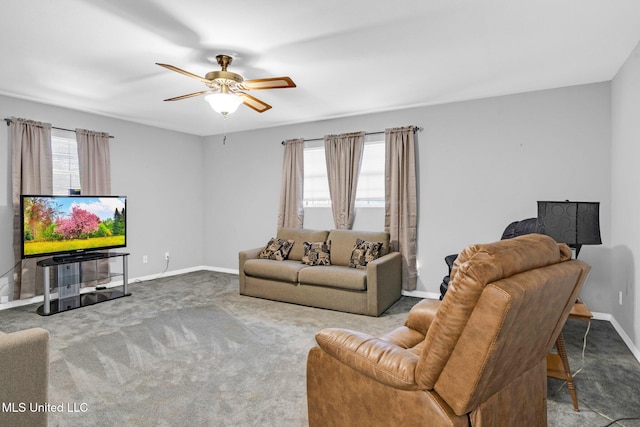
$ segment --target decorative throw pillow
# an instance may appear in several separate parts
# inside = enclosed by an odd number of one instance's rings
[[[304,253],[301,262],[308,265],[320,265],[324,266],[331,265],[330,256],[330,248],[331,244],[329,240],[326,242],[304,242],[303,247]]]
[[[351,268],[365,269],[368,262],[375,260],[379,257],[383,243],[381,242],[370,242],[357,238],[355,246],[352,252],[349,264]]]
[[[271,238],[264,249],[263,249],[259,255],[259,258],[277,260],[281,261],[286,260],[294,244],[294,240],[290,240],[274,238]]]

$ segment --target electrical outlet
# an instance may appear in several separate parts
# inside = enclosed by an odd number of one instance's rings
[[[165,252],[165,260],[169,260],[170,259],[170,255],[169,252]]]
[[[623,302],[623,295],[622,291],[619,291],[619,305],[622,306]]]
[[[142,258],[142,260],[143,264],[149,263],[148,262],[148,256],[146,255],[145,254]]]

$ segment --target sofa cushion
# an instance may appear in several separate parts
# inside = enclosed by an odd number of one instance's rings
[[[340,266],[331,265],[329,266],[310,266],[300,271],[298,276],[300,284],[305,285],[312,285],[346,289],[358,291],[365,291],[367,288],[367,279],[366,270],[362,270]]]
[[[324,230],[295,229],[289,228],[280,228],[277,233],[278,238],[289,240],[294,240],[294,244],[289,255],[288,259],[291,260],[301,261],[304,254],[303,242],[314,242],[327,241],[328,231]]]
[[[333,265],[348,266],[350,261],[352,252],[356,243],[356,239],[360,239],[371,242],[383,242],[380,256],[386,255],[389,251],[389,234],[385,232],[376,232],[349,230],[331,230],[327,239],[331,241],[331,260]]]
[[[322,265],[324,266],[331,265],[330,256],[330,241],[325,242],[303,242],[304,253],[301,262],[305,264],[314,266],[317,265]]]
[[[281,262],[277,262],[273,260],[265,259],[249,259],[244,264],[244,272],[246,275],[268,279],[297,283],[298,281],[298,275],[299,271],[307,267],[305,264],[301,264],[299,261],[285,260]]]
[[[369,242],[361,239],[357,239],[350,258],[349,267],[361,269],[366,269],[367,264],[379,257],[382,246],[382,242]]]
[[[265,247],[259,255],[259,258],[266,259],[277,260],[281,261],[287,259],[288,256],[294,243],[294,240],[290,240],[275,238],[271,238]]]

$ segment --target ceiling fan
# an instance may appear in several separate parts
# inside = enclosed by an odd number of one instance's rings
[[[169,64],[155,63],[160,66],[198,80],[205,84],[210,89],[166,99],[163,101],[175,101],[202,95],[209,95],[204,98],[210,103],[213,109],[224,116],[235,111],[241,103],[260,113],[273,108],[269,105],[243,91],[297,87],[290,77],[281,77],[247,80],[238,74],[226,70],[234,58],[227,55],[217,55],[216,60],[221,67],[221,71],[211,71],[202,77]]]

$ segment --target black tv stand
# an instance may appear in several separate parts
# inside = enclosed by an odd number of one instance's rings
[[[56,263],[61,263],[61,264],[73,262],[81,262],[98,259],[105,258],[105,255],[109,256],[107,253],[99,252],[86,252],[88,253],[67,254],[55,256],[52,257],[52,261]]]
[[[38,314],[45,316],[118,298],[131,295],[128,291],[128,253],[88,252],[79,254],[67,254],[41,260],[37,262],[37,266],[43,268],[44,286],[44,304],[37,309]],[[108,260],[119,257],[122,261],[122,270],[118,272],[113,271]],[[122,284],[111,285],[113,278],[122,276]],[[86,287],[93,287],[96,291],[80,292],[82,285]],[[52,284],[54,291],[53,299],[51,294]]]

